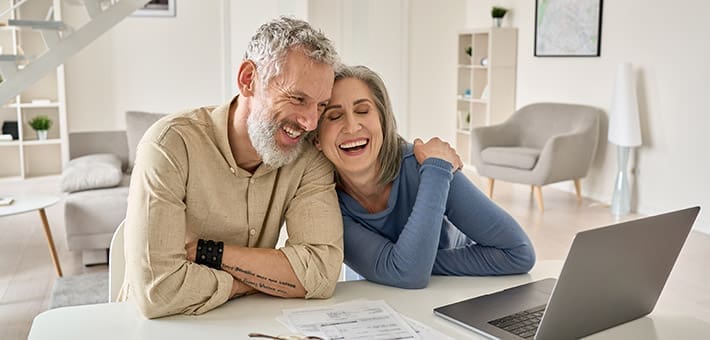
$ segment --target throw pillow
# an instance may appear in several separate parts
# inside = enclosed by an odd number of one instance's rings
[[[132,111],[128,111],[126,114],[126,135],[129,149],[128,162],[128,170],[132,169],[136,155],[136,150],[139,143],[144,134],[156,121],[165,116],[165,114]]]
[[[123,175],[121,168],[121,162],[119,158],[112,154],[93,154],[76,158],[70,161],[62,174],[62,180],[61,187],[63,192],[74,192],[102,188],[115,187],[121,182]]]

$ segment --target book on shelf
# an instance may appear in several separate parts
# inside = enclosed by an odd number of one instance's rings
[[[0,206],[6,206],[11,204],[14,202],[14,198],[12,197],[0,197]]]

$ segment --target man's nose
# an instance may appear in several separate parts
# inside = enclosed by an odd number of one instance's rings
[[[312,131],[316,129],[319,118],[318,105],[319,104],[315,103],[310,105],[305,106],[303,111],[298,115],[297,120],[298,124],[307,131]]]

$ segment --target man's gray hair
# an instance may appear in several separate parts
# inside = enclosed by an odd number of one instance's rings
[[[284,61],[289,51],[297,50],[303,53],[308,57],[317,62],[333,66],[339,62],[339,58],[331,41],[321,31],[314,29],[308,22],[289,17],[282,16],[259,27],[256,33],[250,40],[244,58],[252,61],[256,64],[258,79],[264,89],[271,80],[281,72]]]
[[[396,120],[388,93],[387,92],[384,82],[378,74],[365,66],[355,66],[337,65],[335,72],[335,81],[348,78],[353,78],[361,81],[366,84],[372,94],[375,105],[380,113],[380,120],[383,137],[383,143],[378,156],[380,171],[377,183],[384,184],[394,181],[399,172],[402,158],[402,145],[407,143],[397,132]]]

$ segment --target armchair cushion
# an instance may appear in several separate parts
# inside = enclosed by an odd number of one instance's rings
[[[72,192],[112,187],[116,186],[121,182],[123,175],[121,168],[121,161],[116,155],[110,154],[93,154],[76,158],[70,161],[62,174],[62,181],[61,185],[62,191],[71,193]]]
[[[484,163],[521,169],[526,170],[532,169],[535,165],[540,155],[541,150],[533,148],[519,147],[487,147],[481,153],[481,159]]]

